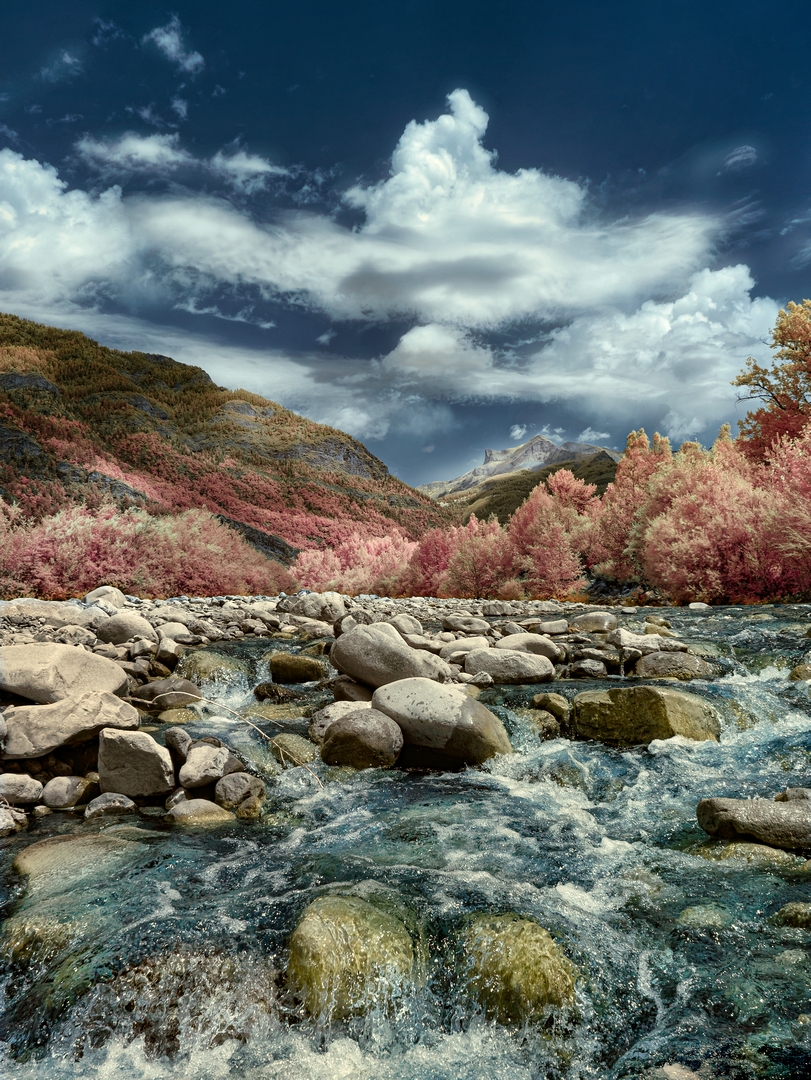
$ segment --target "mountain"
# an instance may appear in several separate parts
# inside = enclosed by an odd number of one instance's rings
[[[199,507],[211,511],[263,553],[289,563],[298,550],[344,539],[348,531],[361,525],[369,536],[386,534],[394,521],[412,538],[448,521],[448,512],[388,473],[388,468],[358,441],[333,428],[314,423],[256,394],[217,386],[203,370],[161,355],[110,350],[78,332],[56,329],[0,313],[0,497],[39,519],[68,505],[112,499],[122,506],[140,506],[156,516]]]
[[[482,521],[494,514],[501,523],[505,524],[534,488],[552,474],[562,468],[567,468],[578,478],[596,486],[596,494],[602,495],[615,476],[617,467],[616,459],[604,450],[592,455],[556,463],[537,470],[522,470],[488,478],[473,487],[447,496],[448,505],[461,512],[465,524],[473,513]]]
[[[605,448],[588,443],[568,442],[558,445],[540,434],[520,445],[502,450],[486,450],[482,465],[452,480],[431,482],[420,486],[419,490],[436,500],[444,498],[449,495],[469,489],[492,477],[524,470],[537,470],[556,463],[568,462],[603,452],[618,459],[620,455]]]

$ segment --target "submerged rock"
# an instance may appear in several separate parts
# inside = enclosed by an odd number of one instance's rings
[[[241,676],[247,677],[249,673],[248,661],[213,650],[198,650],[184,655],[175,670],[175,675],[190,680],[198,685],[203,682],[233,682]]]
[[[807,929],[811,929],[811,903],[805,902],[792,902],[785,905],[768,920],[775,925]]]
[[[474,915],[460,934],[461,968],[469,994],[481,1004],[487,1015],[504,1024],[519,1023],[542,1019],[549,1007],[560,1007],[573,1004],[576,971],[549,933],[535,921],[514,915]]]
[[[271,745],[275,757],[284,766],[297,766],[307,764],[315,760],[319,754],[317,748],[311,741],[296,734],[286,732],[273,737]]]
[[[320,680],[326,677],[327,669],[322,662],[312,657],[284,652],[278,652],[271,655],[269,659],[269,667],[274,681],[280,683],[303,683]]]
[[[512,747],[502,722],[488,709],[463,691],[451,686],[440,685],[427,679],[410,678],[377,689],[373,698],[372,707],[392,718],[401,728],[405,744],[441,752],[448,757],[470,765],[478,764],[500,753],[512,753]]]
[[[373,1008],[386,1008],[410,984],[414,969],[414,951],[411,938],[406,928],[399,920],[359,898],[351,896],[326,896],[315,900],[304,912],[291,937],[287,978],[290,989],[304,1004],[309,1014],[323,1024],[344,1020]]]
[[[718,739],[720,732],[720,722],[714,709],[700,697],[678,690],[656,687],[640,686],[599,691],[588,691],[577,695],[574,700],[574,727],[578,736],[617,745],[636,745],[679,735],[696,740]]]
[[[128,688],[127,675],[114,661],[71,645],[48,643],[0,646],[0,688],[40,704],[51,704],[67,698],[78,697],[86,693],[124,695]]]
[[[345,766],[357,769],[376,768],[388,768],[395,763],[403,746],[403,734],[398,724],[388,716],[372,708],[360,708],[333,721],[326,730],[321,749],[321,757],[326,764]]]
[[[698,823],[705,832],[722,839],[739,840],[754,840],[772,847],[790,850],[811,848],[811,802],[803,799],[779,803],[764,799],[746,800],[722,798],[709,798],[700,801],[696,811]]]

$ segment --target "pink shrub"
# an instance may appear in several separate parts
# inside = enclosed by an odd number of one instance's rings
[[[333,548],[315,549],[301,552],[293,568],[294,573],[304,586],[318,591],[335,590],[352,595],[367,592],[389,595],[395,590],[417,545],[398,531],[386,536],[372,537],[356,526],[352,533]]]
[[[504,584],[511,576],[512,554],[507,537],[498,521],[480,522],[472,514],[468,525],[457,532],[455,550],[451,557],[446,571],[439,581],[439,595],[478,598],[495,598]]]
[[[519,574],[529,595],[542,599],[564,595],[583,585],[582,566],[564,527],[565,520],[574,532],[579,521],[577,513],[571,513],[572,507],[562,509],[558,498],[553,495],[544,484],[539,484],[513,515],[507,528],[513,572]],[[590,506],[591,494],[576,490],[583,506]],[[565,481],[568,490],[571,486]]]
[[[459,527],[451,526],[446,529],[437,528],[429,530],[418,540],[408,565],[395,584],[395,595],[426,596],[437,596],[452,557],[458,544],[460,534],[464,531]]]

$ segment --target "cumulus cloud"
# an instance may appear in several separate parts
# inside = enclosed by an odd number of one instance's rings
[[[223,176],[236,186],[248,191],[256,190],[263,185],[267,177],[287,175],[288,170],[275,165],[258,155],[250,154],[241,148],[230,154],[218,151],[211,160],[210,167]]]
[[[576,438],[576,442],[597,443],[610,437],[609,433],[597,431],[589,426],[584,429]]]
[[[527,425],[514,424],[509,431],[510,439],[516,442],[523,439],[527,433]]]
[[[433,324],[411,328],[400,340],[394,350],[381,360],[380,367],[385,373],[401,383],[441,383],[443,387],[452,387],[455,381],[461,390],[469,378],[488,372],[492,368],[493,358],[491,350],[474,345],[467,335],[459,328]]]
[[[127,132],[115,140],[98,140],[86,135],[76,143],[76,149],[85,162],[105,171],[119,170],[132,171],[146,170],[159,172],[171,170],[194,162],[193,156],[179,147],[177,134],[156,134],[141,136],[133,132]]]
[[[155,28],[142,38],[142,44],[153,43],[171,61],[181,70],[190,74],[194,74],[203,68],[205,64],[203,56],[198,52],[186,49],[183,42],[181,25],[178,16],[174,15],[167,25]]]

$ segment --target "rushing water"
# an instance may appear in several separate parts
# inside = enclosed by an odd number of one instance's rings
[[[703,796],[771,797],[787,786],[811,786],[811,707],[806,684],[789,682],[788,671],[810,648],[811,609],[794,607],[718,609],[705,616],[666,611],[681,638],[720,658],[725,675],[683,687],[711,699],[724,719],[721,743],[674,739],[624,751],[589,742],[539,741],[521,708],[537,687],[493,688],[481,696],[507,724],[517,753],[456,775],[290,768],[270,779],[267,812],[261,822],[184,831],[167,827],[157,813],[93,825],[59,813],[34,823],[27,833],[0,842],[6,925],[0,972],[0,1066],[8,1079],[228,1077],[276,1080],[514,1080],[636,1077],[671,1062],[708,1077],[800,1077],[811,1075],[811,931],[773,926],[768,917],[789,901],[811,901],[811,870],[803,857],[722,859],[695,822],[695,805]],[[298,1014],[281,990],[287,943],[302,909],[320,894],[337,891],[363,896],[382,893],[409,910],[429,963],[425,987],[401,991],[393,1008],[324,1030]],[[466,914],[513,912],[535,918],[551,932],[580,973],[576,1006],[544,1027],[506,1028],[485,1019],[469,1001],[457,974],[455,937]],[[10,870],[13,857],[32,841],[59,834],[95,835],[101,832],[130,844],[81,850],[70,869],[26,883]],[[211,709],[188,729],[195,735],[215,734],[262,766],[268,755],[258,734]],[[266,675],[256,669],[251,677],[205,688],[214,698],[236,709],[253,701],[251,684]],[[219,647],[244,656],[268,651],[265,642]],[[603,684],[560,682],[553,689],[568,695]]]

